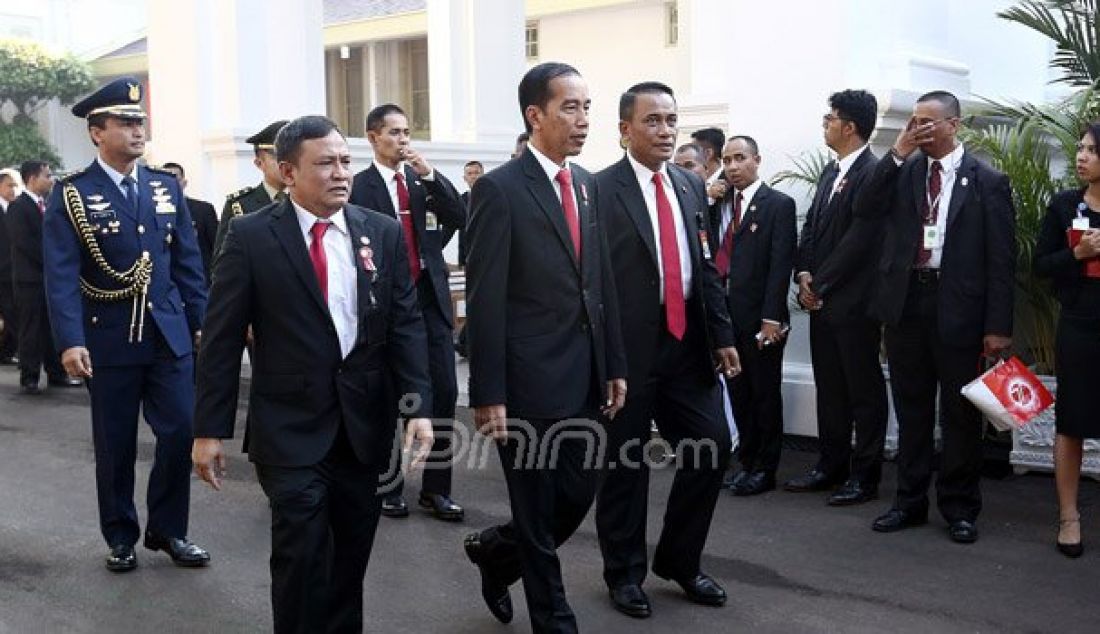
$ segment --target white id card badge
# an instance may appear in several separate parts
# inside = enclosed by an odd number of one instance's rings
[[[1073,219],[1072,224],[1072,229],[1077,230],[1086,230],[1090,229],[1089,220],[1087,217],[1078,217]]]
[[[431,212],[426,212],[425,217],[425,229],[428,231],[435,231],[439,229],[437,217],[435,213]]]
[[[923,249],[930,250],[940,248],[941,244],[941,235],[937,226],[923,226]]]

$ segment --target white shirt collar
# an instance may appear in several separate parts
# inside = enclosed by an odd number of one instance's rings
[[[843,176],[849,171],[855,162],[869,147],[869,143],[868,143],[838,161],[838,176]]]
[[[37,204],[40,202],[44,202],[43,198],[32,191],[28,189],[22,190]]]
[[[940,159],[934,159],[926,156],[929,168],[932,161],[939,160],[944,173],[956,171],[960,165],[964,154],[964,145],[960,142],[952,152]]]
[[[560,166],[550,159],[537,149],[534,145],[529,143],[527,147],[532,153],[546,173],[549,179],[553,182],[556,180],[557,175],[563,167],[569,170],[570,164],[567,157],[563,166]]]
[[[763,182],[762,180],[758,178],[751,184],[743,190],[735,190],[734,199],[736,195],[736,192],[740,192],[743,197],[743,204],[747,205],[752,201],[756,193],[759,189]]]
[[[310,231],[313,225],[319,220],[326,220],[318,217],[299,205],[291,195],[290,200],[295,211],[300,228],[307,241],[310,237]],[[346,217],[343,209],[341,209],[327,218],[327,220],[332,226],[344,235],[349,235],[346,222]]]
[[[121,190],[123,177],[128,176],[119,172],[105,162],[97,154],[96,159],[100,166]],[[137,182],[137,163],[135,162],[128,177],[129,176]]]
[[[657,173],[661,174],[663,183],[670,185],[671,183],[667,171],[667,162],[662,162],[659,168],[656,172],[638,162],[627,150],[626,155],[638,179],[640,184],[645,185],[652,182],[653,174]]]

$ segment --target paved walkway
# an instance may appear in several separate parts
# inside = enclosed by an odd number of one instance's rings
[[[985,482],[986,510],[979,524],[983,539],[971,547],[950,544],[938,517],[927,526],[894,536],[871,533],[869,522],[888,505],[886,501],[852,509],[827,509],[821,496],[772,493],[753,499],[721,497],[703,566],[731,592],[730,604],[720,610],[688,604],[671,585],[652,577],[646,584],[655,612],[651,619],[637,622],[610,609],[600,574],[600,558],[591,517],[561,552],[568,591],[583,631],[631,634],[701,632],[1060,632],[1095,632],[1100,571],[1100,490],[1093,481],[1082,486],[1087,552],[1081,560],[1068,561],[1054,551],[1055,511],[1052,480],[1046,475]],[[36,398],[17,395],[15,370],[0,368],[0,632],[270,632],[268,592],[269,517],[266,503],[237,441],[232,442],[229,480],[221,494],[194,483],[190,536],[213,552],[214,564],[206,570],[177,570],[164,555],[140,550],[138,571],[114,576],[102,567],[103,546],[97,530],[89,414],[84,390],[69,390]],[[465,525],[444,524],[416,512],[408,520],[383,520],[366,580],[367,632],[468,633],[529,632],[521,588],[514,588],[518,616],[511,626],[498,625],[481,605],[476,572],[462,556],[461,541],[466,531],[508,518],[505,489],[496,460],[483,469],[458,468],[454,495],[469,510]],[[650,542],[656,533],[671,477],[657,472],[651,498]],[[779,477],[802,471],[813,459],[812,454],[787,451]],[[152,448],[151,436],[144,426],[140,440],[139,489],[147,476]],[[883,491],[893,487],[891,464]]]

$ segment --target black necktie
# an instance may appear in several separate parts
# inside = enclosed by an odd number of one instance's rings
[[[129,176],[125,176],[122,180],[126,193],[127,200],[134,212],[138,213],[138,195],[135,180]]]

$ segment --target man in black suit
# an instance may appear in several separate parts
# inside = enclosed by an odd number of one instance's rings
[[[0,334],[0,365],[12,365],[16,363],[18,318],[16,313],[12,280],[11,247],[10,239],[5,221],[0,221],[0,315],[3,319],[3,328]],[[10,168],[0,169],[0,220],[5,219],[10,203],[15,200],[18,172]]]
[[[775,472],[779,461],[783,429],[782,400],[782,361],[789,321],[788,295],[796,245],[796,213],[794,200],[763,183],[757,176],[761,159],[756,141],[749,136],[732,136],[723,149],[722,162],[729,188],[724,197],[710,208],[711,237],[715,240],[715,264],[726,285],[727,302],[743,371],[729,382],[729,396],[740,439],[739,459],[743,468],[731,480],[732,493],[740,496],[757,495],[775,488]]]
[[[879,241],[866,231],[867,223],[856,223],[852,205],[877,159],[867,144],[877,121],[877,99],[863,90],[844,90],[829,97],[830,112],[823,116],[824,141],[837,155],[837,160],[828,164],[819,183],[800,236],[795,274],[800,305],[810,313],[810,342],[816,392],[816,409],[820,455],[816,467],[808,474],[789,480],[783,488],[795,492],[824,491],[842,485],[827,498],[827,504],[837,506],[857,504],[877,498],[888,412],[885,382],[879,357],[881,324],[867,316],[866,309]],[[851,446],[854,427],[855,449]]]
[[[643,82],[628,89],[619,100],[619,131],[628,144],[625,158],[597,174],[597,207],[604,223],[617,290],[627,357],[629,397],[609,432],[608,454],[621,464],[607,471],[599,489],[596,518],[605,576],[613,606],[627,615],[644,618],[651,614],[650,602],[641,587],[647,570],[646,529],[649,471],[644,450],[654,419],[663,438],[671,444],[679,461],[653,563],[654,574],[679,584],[691,600],[707,605],[724,605],[726,592],[700,569],[700,561],[731,450],[730,434],[723,415],[722,392],[715,375],[716,364],[731,379],[740,368],[722,288],[705,239],[706,196],[701,179],[671,163],[677,131],[677,108],[672,89],[658,82]]]
[[[856,215],[873,219],[882,250],[871,308],[872,316],[886,323],[885,337],[895,409],[899,423],[898,492],[892,508],[873,522],[874,531],[892,532],[927,522],[936,420],[941,420],[942,451],[936,484],[938,509],[949,525],[949,538],[961,544],[977,540],[976,520],[981,508],[982,420],[978,412],[960,393],[960,388],[978,376],[982,357],[998,356],[1010,347],[1013,322],[1014,275],[1016,258],[1015,217],[1008,177],[970,155],[956,139],[961,113],[959,102],[950,92],[934,91],[919,97],[906,127],[899,135],[889,155],[878,161],[856,203]],[[937,386],[942,415],[936,415]]]
[[[83,382],[66,374],[52,340],[43,279],[43,248],[42,229],[43,217],[46,206],[45,199],[53,186],[53,176],[48,163],[33,160],[24,162],[19,169],[25,190],[9,205],[6,220],[11,246],[12,275],[16,313],[18,317],[20,384],[22,393],[36,395],[41,392],[39,385],[41,368],[45,367],[48,384],[55,387],[79,387]]]
[[[519,86],[520,108],[531,139],[523,154],[481,177],[474,185],[469,233],[468,285],[470,364],[470,403],[478,429],[496,440],[509,491],[513,521],[466,536],[466,554],[481,570],[483,598],[496,618],[506,623],[514,616],[508,587],[522,576],[533,632],[577,632],[575,617],[566,599],[556,549],[572,535],[587,513],[595,493],[604,432],[599,416],[614,417],[626,394],[626,368],[611,266],[596,207],[596,179],[567,159],[580,153],[588,131],[588,86],[573,67],[554,62],[537,65],[526,73]]]
[[[463,177],[469,189],[460,195],[460,199],[468,215],[470,193],[476,180],[484,174],[484,167],[481,162],[474,160],[465,163]],[[448,228],[445,233],[443,239],[444,247],[448,244],[454,234],[458,234],[458,265],[465,269],[468,250],[468,242],[465,229],[455,230]],[[457,353],[464,358],[468,356],[467,342],[465,324],[456,336],[456,343],[455,348]]]
[[[219,490],[226,466],[221,439],[232,437],[237,407],[238,378],[245,332],[251,323],[254,333],[253,376],[248,415],[249,435],[247,450],[272,509],[272,598],[275,632],[362,631],[363,580],[380,512],[378,478],[394,447],[396,426],[387,383],[392,379],[410,402],[420,402],[420,411],[402,413],[422,417],[431,409],[425,337],[398,222],[349,204],[350,152],[341,131],[326,117],[308,116],[289,122],[276,139],[276,150],[289,193],[288,200],[232,221],[217,262],[199,358],[193,459],[198,476]],[[409,420],[406,448],[418,437],[421,443],[415,462],[423,459],[431,442],[431,421],[420,417]]]
[[[208,288],[211,280],[210,275],[215,242],[218,226],[218,219],[213,205],[208,202],[190,197],[185,197],[186,202],[191,213],[192,220],[199,246],[203,264],[205,281]],[[184,168],[178,163],[171,162],[163,164],[162,169],[175,174],[181,188],[185,190],[188,184]]]
[[[401,224],[410,268],[427,334],[428,355],[424,360],[430,371],[436,443],[423,474],[419,505],[441,520],[462,521],[464,510],[451,499],[452,473],[451,439],[457,393],[449,271],[442,255],[444,226],[460,229],[466,226],[466,212],[453,185],[410,146],[410,131],[407,117],[397,105],[385,104],[371,110],[366,119],[366,134],[374,153],[373,165],[354,176],[350,203],[396,218]],[[399,478],[386,484],[391,488],[383,498],[382,514],[391,517],[408,517],[408,508],[402,495],[403,481]]]

